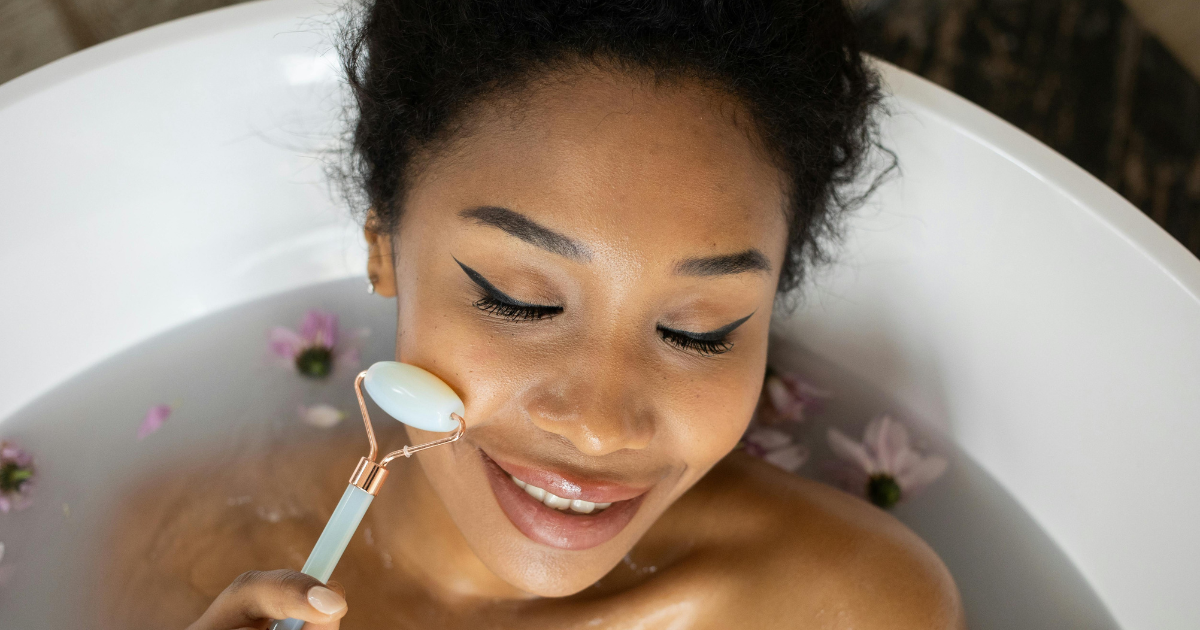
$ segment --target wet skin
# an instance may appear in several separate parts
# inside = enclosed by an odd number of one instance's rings
[[[426,451],[396,468],[370,515],[372,545],[351,549],[334,577],[345,583],[351,610],[342,627],[559,627],[954,628],[962,625],[957,593],[944,567],[923,543],[891,518],[858,500],[731,453],[748,422],[760,392],[776,284],[785,253],[784,192],[779,174],[759,148],[737,102],[692,83],[654,86],[643,79],[589,67],[537,81],[516,98],[494,97],[474,108],[458,136],[423,160],[404,203],[405,214],[395,235],[366,230],[377,293],[398,303],[396,357],[440,375],[465,401],[468,432],[458,444]],[[271,534],[247,515],[241,542],[220,542],[204,534],[203,508],[167,513],[139,499],[143,512],[164,513],[152,538],[197,536],[216,547],[201,556],[183,550],[129,579],[167,581],[172,573],[202,601],[240,570],[288,565],[321,526],[319,517]],[[566,498],[613,505],[586,515],[556,510],[532,499],[509,475]],[[302,503],[339,491],[346,472],[309,466],[310,482],[294,490]],[[153,603],[125,596],[117,616],[147,619]],[[326,453],[360,450],[357,441],[330,438]],[[412,443],[439,436],[408,428]],[[281,462],[322,460],[288,453]],[[381,549],[394,568],[379,571]],[[175,504],[202,506],[198,495]],[[222,483],[214,479],[211,494],[222,497]],[[250,548],[274,545],[288,555]],[[276,565],[245,566],[250,558]],[[139,542],[118,545],[134,554]],[[301,473],[281,477],[298,484]]]

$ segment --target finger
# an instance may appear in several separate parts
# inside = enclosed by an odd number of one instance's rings
[[[260,625],[263,620],[293,618],[317,624],[326,624],[342,617],[346,611],[346,603],[342,595],[326,587],[314,578],[295,571],[280,570],[265,572],[248,572],[240,576],[218,597],[191,630],[221,630]]]

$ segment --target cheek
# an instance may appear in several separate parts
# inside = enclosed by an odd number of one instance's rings
[[[755,367],[735,374],[722,374],[671,392],[669,399],[663,401],[669,419],[659,431],[667,440],[667,444],[688,467],[690,472],[698,477],[731,451],[737,444],[746,429],[757,403],[760,389],[762,368]]]

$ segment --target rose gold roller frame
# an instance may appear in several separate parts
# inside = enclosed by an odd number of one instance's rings
[[[354,384],[370,446],[369,456],[361,458],[351,477],[349,483],[375,496],[388,474],[387,465],[393,460],[401,456],[406,458],[419,451],[454,442],[460,439],[466,431],[465,418],[455,413],[450,414],[458,423],[458,428],[450,436],[415,446],[405,446],[401,449],[387,453],[379,463],[374,463],[378,453],[378,445],[369,416],[360,384],[368,373],[364,370],[357,375]]]

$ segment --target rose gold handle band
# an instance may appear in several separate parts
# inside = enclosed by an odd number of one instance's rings
[[[401,449],[388,453],[378,464],[374,461],[378,453],[378,447],[361,388],[361,384],[366,375],[365,370],[356,377],[354,384],[370,445],[369,455],[361,459],[350,479],[349,483],[375,496],[388,474],[386,467],[391,461],[401,456],[406,458],[419,451],[454,442],[460,439],[466,430],[465,419],[457,414],[450,414],[457,421],[459,426],[450,436],[423,444],[412,446],[405,446]]]
[[[376,496],[381,485],[390,472],[385,468],[373,462],[365,457],[363,457],[354,471],[350,479],[349,483],[365,491],[373,496]]]

